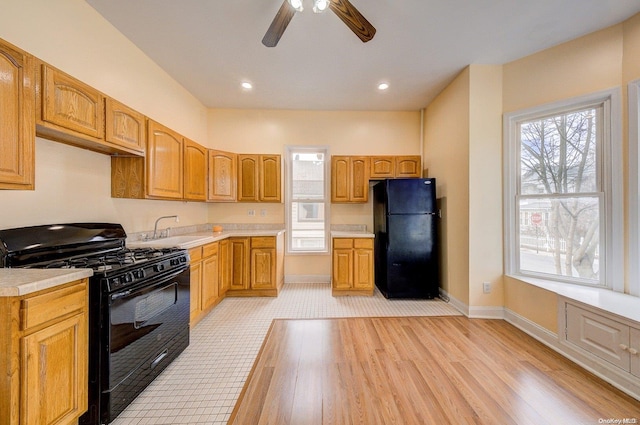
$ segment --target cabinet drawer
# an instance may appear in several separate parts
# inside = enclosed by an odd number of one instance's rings
[[[218,242],[214,242],[206,245],[202,248],[202,252],[203,258],[205,258],[218,254],[219,246]]]
[[[21,330],[27,330],[38,326],[74,312],[78,312],[82,311],[86,308],[88,300],[87,291],[87,280],[85,279],[72,285],[31,297],[26,298],[21,301],[20,316],[21,314]]]
[[[566,308],[567,321],[566,326],[566,337],[568,341],[585,350],[623,369],[628,370],[630,361],[629,352],[625,350],[621,347],[628,346],[630,337],[630,327],[624,324],[595,313],[591,312],[567,303]]]
[[[338,249],[343,248],[352,248],[354,240],[350,238],[334,238],[333,241],[333,247]]]
[[[251,248],[275,248],[276,246],[276,238],[274,237],[252,237],[251,240]]]
[[[189,253],[191,263],[199,261],[202,259],[202,247],[197,247],[195,248],[189,249]]]
[[[356,238],[353,240],[353,244],[354,248],[363,249],[373,249],[373,239],[369,238]]]

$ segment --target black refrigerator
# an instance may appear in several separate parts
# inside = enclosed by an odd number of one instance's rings
[[[374,200],[375,281],[376,285],[386,298],[433,298],[439,296],[439,270],[437,254],[437,221],[439,217],[436,205],[436,183],[434,178],[409,178],[407,179],[391,179],[378,182],[373,188]]]

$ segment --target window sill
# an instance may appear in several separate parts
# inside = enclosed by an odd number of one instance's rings
[[[640,323],[640,298],[632,295],[615,292],[609,289],[597,288],[583,286],[527,277],[511,275],[506,275],[510,278],[547,290],[556,294],[611,313]]]

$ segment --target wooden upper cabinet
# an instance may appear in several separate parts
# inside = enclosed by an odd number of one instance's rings
[[[42,120],[69,130],[96,138],[104,138],[104,98],[102,94],[90,86],[85,84],[62,72],[45,64],[42,68]]]
[[[421,177],[422,172],[421,165],[421,156],[395,156],[395,177],[400,178],[417,178]]]
[[[245,202],[281,202],[281,155],[238,154],[238,192],[237,200]]]
[[[281,155],[260,155],[259,160],[259,201],[264,202],[281,202]]]
[[[35,112],[36,135],[52,140],[110,155],[143,156],[145,143],[145,119],[142,115],[106,96],[96,89],[41,61],[37,61],[35,68],[36,104]]]
[[[184,200],[203,201],[207,200],[207,169],[208,153],[206,148],[188,139],[183,138],[184,160]]]
[[[0,42],[0,106],[0,189],[21,189],[34,190],[34,185],[35,107],[34,74],[34,58],[28,54],[1,40]]]
[[[236,170],[237,164],[237,155],[233,153],[214,150],[208,150],[208,190],[207,201],[224,201],[231,202],[236,200],[237,192],[237,180],[238,178]]]
[[[237,201],[258,202],[258,193],[259,155],[247,154],[238,154],[238,176]]]
[[[416,178],[421,177],[421,158],[418,154],[414,156],[371,156],[371,170],[370,179],[376,179],[399,178]]]
[[[143,156],[145,151],[146,141],[145,116],[115,100],[111,98],[106,98],[105,135],[105,141],[139,152]]]
[[[356,203],[360,202],[364,203],[368,202],[370,163],[369,157],[345,156],[332,156],[331,177],[331,182],[332,192],[331,201],[335,203]]]
[[[370,164],[369,159],[365,157],[351,157],[351,198],[352,202],[367,202],[369,189],[368,180],[369,182]]]
[[[174,199],[183,199],[183,178],[184,174],[183,159],[183,143],[182,138],[179,134],[160,124],[152,120],[148,120],[147,133],[147,141],[146,170],[147,178],[146,183],[147,195],[150,197]]]
[[[395,178],[395,160],[393,156],[372,156],[370,162],[371,160],[371,168],[370,179],[378,179]]]

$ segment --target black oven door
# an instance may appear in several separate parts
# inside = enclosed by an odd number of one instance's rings
[[[105,333],[108,340],[103,350],[107,356],[106,364],[108,371],[103,370],[102,391],[104,404],[108,412],[103,411],[103,419],[112,420],[174,359],[185,349],[189,341],[189,301],[190,269],[188,267],[138,285],[134,288],[108,294],[109,332]],[[104,418],[105,413],[110,417]]]

